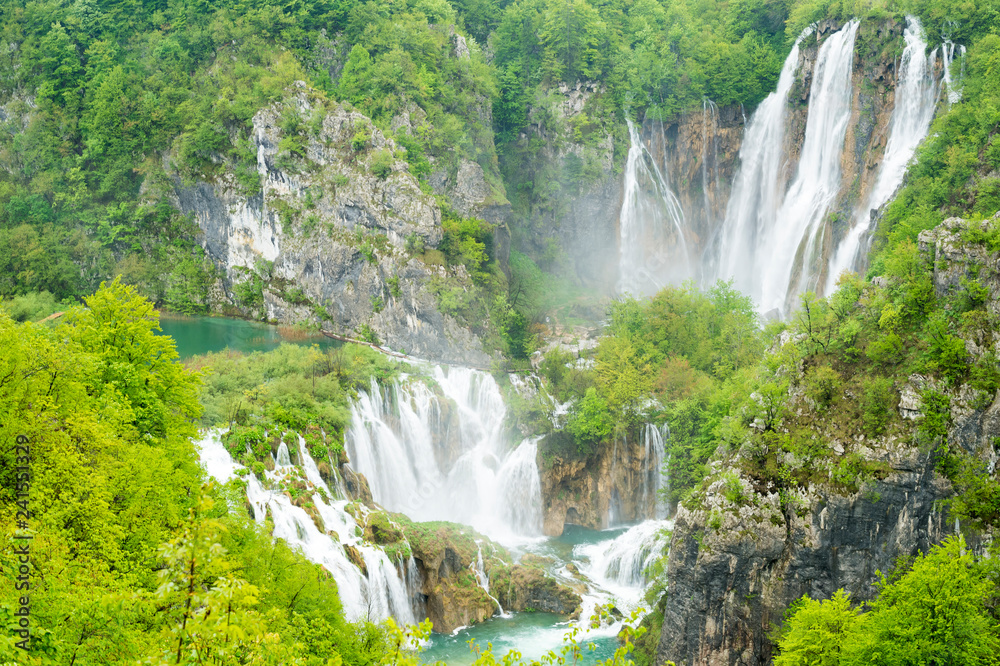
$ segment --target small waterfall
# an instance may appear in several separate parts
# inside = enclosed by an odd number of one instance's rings
[[[274,524],[272,536],[285,540],[291,548],[298,549],[309,560],[325,567],[335,579],[346,616],[351,620],[368,619],[378,622],[391,616],[403,623],[412,623],[416,620],[403,577],[382,549],[366,544],[356,536],[358,526],[353,517],[344,510],[346,501],[328,503],[317,491],[311,498],[323,525],[322,531],[304,509],[295,505],[283,491],[266,489],[254,474],[247,474],[247,498],[254,510],[255,521],[263,523],[268,511]],[[234,462],[221,442],[218,431],[208,431],[198,443],[200,456],[207,473],[223,484],[235,476],[235,470],[244,468]],[[300,437],[299,452],[307,480],[316,488],[330,493],[319,474],[317,467]],[[289,471],[290,463],[266,474],[267,482],[278,484]],[[364,561],[367,576],[347,556],[344,545],[354,548]],[[278,456],[279,462],[290,460],[287,446],[282,442]]]
[[[643,438],[644,458],[647,462],[647,468],[643,478],[643,506],[654,506],[653,518],[661,519],[666,517],[667,511],[667,502],[661,496],[660,490],[668,488],[669,482],[664,467],[667,458],[666,454],[664,433],[670,433],[665,424],[661,430],[652,424],[646,424],[643,431]]]
[[[477,541],[477,559],[470,566],[478,585],[497,606],[498,612],[501,617],[510,617],[505,612],[497,598],[490,593],[490,586],[489,579],[485,571],[481,543]]]
[[[947,38],[942,46],[943,58],[943,88],[946,93],[949,106],[961,101],[961,83],[964,76],[964,66],[966,51],[965,45],[957,45]],[[953,80],[952,75],[952,66],[956,56],[956,51],[960,64],[960,72],[957,80]]]
[[[765,247],[760,294],[760,308],[766,312],[774,309],[785,312],[797,294],[817,288],[823,272],[823,249],[826,216],[841,187],[841,156],[851,112],[851,75],[854,57],[854,44],[859,22],[853,19],[839,31],[826,39],[819,48],[811,88],[805,136],[796,174],[775,217],[774,223],[765,235]]]
[[[540,534],[543,520],[542,509],[541,482],[537,465],[537,447],[540,437],[524,440],[505,460],[499,472],[500,506],[507,525],[516,526],[531,534]]]
[[[670,528],[672,524],[668,521],[648,520],[631,528],[610,542],[577,546],[573,552],[587,559],[587,563],[580,569],[586,576],[600,585],[612,591],[625,587],[640,588],[647,583],[645,572],[648,566],[661,554],[666,545],[663,535],[664,530]]]
[[[665,173],[661,172],[654,157],[642,142],[639,130],[631,120],[627,120],[630,144],[625,170],[623,203],[620,214],[620,235],[619,292],[639,295],[653,293],[669,283],[682,281],[692,275],[692,267],[685,232],[687,228],[684,212],[677,198],[671,189]]]
[[[352,424],[346,436],[346,448],[354,469],[367,477],[375,501],[390,510],[401,512],[418,521],[445,520],[470,525],[493,538],[507,541],[540,535],[542,519],[540,482],[536,463],[537,441],[526,440],[511,451],[504,437],[505,407],[497,384],[489,374],[467,368],[431,366],[432,378],[443,396],[432,392],[425,382],[405,378],[384,389],[375,383],[352,404]],[[457,432],[449,432],[448,426],[457,424]],[[441,421],[447,413],[451,416],[447,424]]]
[[[720,176],[718,166],[718,106],[710,100],[704,97],[703,102],[702,127],[702,153],[701,168],[704,217],[704,230],[713,229],[714,210],[710,195],[710,191],[718,192],[720,184]],[[711,129],[712,142],[711,170],[709,166],[709,138],[708,134]]]
[[[717,279],[733,279],[737,285],[750,293],[759,305],[761,298],[760,271],[773,260],[768,244],[768,230],[772,224],[780,204],[785,181],[786,162],[784,152],[785,118],[789,95],[795,80],[799,62],[801,42],[814,32],[810,26],[797,38],[781,70],[776,91],[767,96],[745,123],[745,133],[739,156],[741,165],[735,179],[733,190],[727,205],[725,219],[718,236],[718,248],[714,253],[715,259],[708,272],[713,283]]]
[[[934,77],[937,49],[928,54],[922,26],[916,17],[907,15],[907,24],[904,34],[905,47],[901,58],[887,145],[879,169],[878,177],[866,203],[856,211],[852,227],[833,256],[827,278],[825,294],[832,293],[842,272],[849,270],[857,270],[863,261],[869,235],[872,214],[893,197],[903,180],[908,165],[921,141],[926,137],[935,112],[938,90]]]
[[[290,455],[286,444],[282,441],[279,446],[275,458],[275,465],[280,468],[286,467],[290,467],[291,465]]]

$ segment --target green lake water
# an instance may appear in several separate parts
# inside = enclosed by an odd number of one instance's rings
[[[564,618],[554,614],[538,612],[513,614],[510,618],[496,617],[479,625],[459,630],[454,635],[434,634],[420,657],[425,665],[443,662],[449,666],[463,666],[474,663],[476,657],[469,647],[469,641],[473,640],[483,649],[492,642],[494,655],[499,658],[510,650],[517,650],[524,661],[537,659],[551,650],[558,651],[563,644],[563,638],[572,628]],[[586,665],[593,664],[612,656],[617,648],[617,639],[612,636],[597,636],[590,640],[585,637],[577,639],[582,649],[582,658],[579,664]],[[595,652],[588,649],[587,643],[593,643],[596,647]]]
[[[339,346],[343,343],[318,334],[305,336],[296,331],[292,336],[284,335],[279,327],[263,323],[229,318],[188,316],[167,314],[160,317],[160,324],[163,334],[174,338],[180,358],[185,359],[197,355],[229,349],[242,352],[265,351],[274,349],[284,342],[298,344],[317,344],[322,348]]]

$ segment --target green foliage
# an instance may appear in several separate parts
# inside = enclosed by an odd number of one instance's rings
[[[392,173],[392,169],[395,162],[394,158],[389,150],[382,149],[375,153],[372,158],[370,166],[371,173],[381,180],[385,180]]]
[[[823,365],[811,367],[805,374],[803,385],[805,393],[816,405],[818,410],[822,411],[829,407],[835,398],[840,394],[842,385],[842,376],[831,367]]]
[[[896,393],[891,379],[877,376],[863,379],[860,399],[862,410],[862,421],[865,432],[871,437],[876,437],[885,432],[894,412]]]
[[[896,580],[882,579],[878,597],[866,612],[851,608],[849,595],[840,590],[828,601],[817,601],[804,597],[792,611],[779,639],[780,654],[775,658],[775,666],[791,666],[819,664],[826,666],[950,663],[987,665],[1000,663],[1000,642],[997,621],[990,611],[990,600],[996,595],[995,566],[989,561],[977,562],[966,548],[963,537],[950,537],[927,553],[916,558],[911,569]]]

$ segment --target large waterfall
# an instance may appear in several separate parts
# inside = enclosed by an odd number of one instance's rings
[[[762,102],[748,123],[740,153],[741,162],[722,228],[716,260],[709,254],[710,275],[732,279],[743,288],[749,288],[756,301],[760,304],[759,276],[768,257],[766,250],[767,230],[773,222],[780,204],[786,180],[785,172],[787,168],[784,155],[786,108],[798,67],[801,42],[813,32],[809,27],[796,41],[781,70],[777,89]]]
[[[433,366],[432,377],[441,393],[434,393],[424,381],[399,380],[385,390],[373,382],[367,394],[362,394],[353,406],[346,447],[353,468],[367,477],[375,501],[390,510],[401,512],[417,520],[446,520],[470,525],[494,539],[508,541],[542,534],[541,489],[536,462],[537,441],[530,438],[511,448],[503,435],[506,410],[497,384],[489,374],[466,368]]]
[[[852,80],[862,72],[854,49],[861,22],[852,20],[833,33],[818,35],[809,27],[796,41],[784,63],[776,89],[760,104],[745,125],[729,196],[721,219],[702,219],[701,208],[711,217],[709,190],[718,198],[722,189],[713,173],[718,161],[715,107],[706,101],[702,106],[700,186],[674,182],[674,187],[684,187],[683,196],[671,188],[670,164],[698,159],[676,154],[683,148],[666,146],[662,121],[647,121],[641,128],[629,122],[630,149],[624,176],[624,197],[620,215],[620,291],[641,295],[690,279],[707,287],[719,279],[733,280],[737,288],[751,295],[761,311],[787,314],[803,291],[831,294],[842,271],[864,269],[873,212],[888,202],[899,188],[918,145],[926,137],[939,100],[958,101],[960,61],[965,49],[948,41],[930,53],[919,20],[908,15],[902,35],[902,56],[893,67],[896,74],[891,119],[882,128],[884,144],[863,134],[848,134],[852,117],[869,111],[854,106],[871,93],[854,91]],[[876,170],[866,173],[844,172],[844,164],[858,170],[864,158],[858,141],[868,141]],[[799,104],[808,99],[804,128]],[[807,43],[816,56],[802,55]],[[813,61],[807,71],[802,64]]]
[[[896,88],[896,99],[890,124],[889,136],[876,182],[865,204],[857,210],[852,227],[838,248],[831,262],[825,293],[832,293],[842,272],[858,268],[863,260],[863,250],[867,249],[866,241],[869,234],[872,214],[891,199],[902,182],[908,165],[918,146],[927,134],[936,106],[939,90],[934,78],[937,49],[928,54],[921,24],[916,17],[908,16],[904,35],[905,47],[900,62],[899,76]]]
[[[759,304],[763,311],[774,309],[785,311],[791,297],[805,290],[814,288],[823,270],[822,266],[825,219],[841,186],[841,155],[851,112],[851,74],[854,56],[854,42],[859,25],[858,21],[852,21],[821,44],[814,70],[805,136],[796,174],[771,225],[763,230],[768,261],[762,262],[763,273],[759,293]]]

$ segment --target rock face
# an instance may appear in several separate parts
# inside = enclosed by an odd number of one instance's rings
[[[686,239],[689,245],[700,248],[706,247],[725,216],[733,180],[739,164],[739,155],[746,119],[741,106],[718,107],[706,99],[700,112],[692,111],[665,122],[658,119],[646,119],[642,125],[641,138],[667,178],[684,211],[689,235]]]
[[[539,448],[539,470],[542,487],[543,513],[543,532],[551,537],[561,535],[567,523],[595,529],[604,529],[614,525],[634,523],[657,515],[657,483],[661,461],[641,440],[640,432],[632,431],[622,440],[600,444],[595,455],[584,458],[565,451],[572,446],[567,433],[559,432],[547,436]]]
[[[617,277],[617,222],[622,203],[622,182],[621,171],[628,145],[623,126],[608,115],[603,86],[593,82],[578,82],[574,85],[561,84],[536,101],[529,111],[529,123],[509,152],[507,173],[516,172],[534,193],[532,200],[523,204],[519,213],[524,218],[517,221],[519,245],[555,268],[560,266],[580,283],[604,293],[612,293]]]
[[[845,437],[836,423],[827,423],[830,465],[852,454],[880,470],[856,489],[817,484],[787,491],[785,499],[747,475],[743,450],[712,462],[714,480],[701,497],[679,506],[668,562],[669,591],[666,599],[656,663],[703,665],[770,664],[774,648],[769,635],[789,604],[806,593],[814,598],[829,598],[837,589],[845,588],[856,602],[874,598],[877,572],[890,573],[899,558],[922,553],[961,527],[945,508],[955,489],[937,470],[938,448],[916,436],[914,421],[924,415],[920,392],[929,388],[948,396],[952,410],[947,442],[956,444],[982,462],[988,474],[996,474],[1000,455],[994,442],[1000,431],[1000,392],[989,396],[966,384],[952,388],[932,378],[914,375],[897,388],[899,421],[881,438]],[[997,313],[1000,290],[997,256],[981,240],[1000,224],[1000,215],[989,222],[968,223],[954,218],[919,236],[926,269],[933,271],[935,290],[943,297],[975,278],[989,295],[988,310]],[[966,340],[966,348],[973,357],[996,348],[997,340],[989,333]],[[809,412],[798,393],[789,394],[790,408]],[[973,548],[979,547],[975,535],[966,534]]]
[[[229,168],[215,182],[186,185],[177,178],[173,201],[182,212],[191,213],[202,232],[202,246],[221,272],[224,296],[241,314],[286,323],[318,321],[334,332],[377,340],[392,348],[431,359],[481,364],[489,360],[476,336],[439,311],[427,284],[434,279],[469,280],[463,272],[425,264],[418,253],[437,246],[442,236],[440,211],[432,197],[424,194],[395,153],[397,147],[362,115],[311,95],[304,86],[282,104],[259,111],[253,119],[252,146],[255,152],[259,191],[243,187]]]
[[[581,600],[577,593],[556,581],[546,570],[544,559],[526,555],[520,563],[514,563],[505,549],[465,526],[449,523],[413,523],[404,516],[394,513],[392,517],[400,525],[403,534],[384,543],[405,539],[409,546],[419,574],[419,594],[427,615],[437,632],[450,632],[459,627],[482,622],[500,611],[520,611],[532,609],[562,614],[570,614],[578,611]]]
[[[936,503],[951,496],[951,485],[935,473],[933,456],[915,451],[893,459],[888,477],[849,497],[820,491],[802,497],[803,510],[782,512],[777,494],[768,495],[752,510],[727,506],[721,482],[709,489],[706,507],[692,512],[682,505],[677,514],[668,567],[670,584],[656,663],[720,665],[769,664],[774,650],[769,635],[789,604],[804,594],[825,599],[842,587],[858,602],[874,598],[877,571],[890,572],[897,558],[926,551],[955,528]]]

